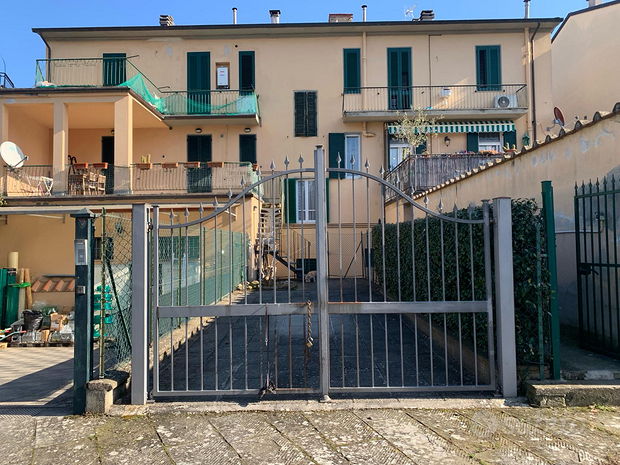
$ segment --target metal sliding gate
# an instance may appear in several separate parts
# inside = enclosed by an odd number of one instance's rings
[[[496,389],[491,263],[491,221],[488,201],[478,208],[436,212],[412,199],[410,187],[390,184],[371,172],[367,161],[363,169],[326,168],[323,146],[316,147],[313,168],[305,167],[302,156],[294,168],[286,158],[283,171],[277,173],[275,165],[252,186],[241,180],[241,192],[219,205],[216,200],[211,213],[202,207],[179,214],[154,206],[152,213],[152,316],[153,366],[150,390],[153,396],[175,396],[304,393],[327,395],[343,392],[476,391]],[[281,181],[290,197],[284,201],[289,218],[293,209],[298,220],[277,227],[274,213],[272,230],[280,233],[265,239],[247,194],[261,184],[274,186]],[[290,237],[294,233],[313,243],[294,264],[281,259],[290,256]],[[396,193],[393,205],[385,207],[386,192]],[[258,272],[258,280],[252,285],[251,273]],[[507,261],[512,268],[511,244]],[[362,238],[360,243],[345,238]]]
[[[619,256],[617,215],[620,211],[620,206],[617,213],[616,201],[620,193],[614,177],[609,181],[605,178],[600,182],[584,184],[575,187],[575,222],[576,250],[580,339],[580,344],[584,347],[620,359],[620,321]]]

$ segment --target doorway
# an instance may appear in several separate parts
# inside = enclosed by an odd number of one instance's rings
[[[388,48],[388,108],[391,110],[406,110],[410,109],[412,104],[411,93],[411,48]]]
[[[106,175],[105,194],[108,195],[114,193],[114,136],[102,136],[102,152],[101,161],[108,164],[107,168],[102,170],[102,174]]]

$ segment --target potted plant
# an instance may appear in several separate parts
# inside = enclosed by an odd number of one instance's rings
[[[173,169],[178,168],[179,163],[177,162],[165,162],[161,163],[162,168],[167,169]]]
[[[135,164],[136,167],[141,170],[148,170],[152,169],[152,163],[149,163],[141,162]]]
[[[212,161],[207,163],[207,166],[211,168],[223,168],[224,166],[224,162],[222,161]]]
[[[196,161],[192,161],[190,162],[184,162],[184,166],[186,169],[190,169],[199,168],[201,163],[202,162]]]
[[[92,165],[94,169],[107,169],[108,167],[108,163],[106,162],[95,162],[97,163],[93,163]]]
[[[506,144],[504,147],[504,152],[507,153],[515,153],[516,151],[516,145],[514,144],[512,145],[512,149],[509,144]]]

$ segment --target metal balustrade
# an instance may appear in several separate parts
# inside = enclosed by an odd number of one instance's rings
[[[50,165],[30,165],[15,169],[4,167],[4,173],[0,180],[0,194],[7,197],[42,196],[47,196],[51,195],[53,186],[53,167]]]
[[[427,111],[438,112],[447,111],[525,109],[528,107],[526,85],[520,84],[511,84],[507,85],[492,85],[486,86],[466,85],[422,86],[398,87],[377,87],[345,88],[343,94],[343,114],[362,112],[401,112],[419,108]],[[498,102],[498,98],[503,96],[508,98]]]

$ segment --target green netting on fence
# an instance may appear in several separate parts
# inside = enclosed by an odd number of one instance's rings
[[[112,214],[106,213],[104,208],[97,229],[100,233],[98,253],[100,261],[100,282],[95,288],[95,297],[94,336],[99,346],[99,374],[102,378],[129,360],[131,356],[131,309],[132,289],[131,274],[132,252],[132,219],[131,214]]]
[[[159,256],[156,264],[159,268],[159,302],[161,306],[209,305],[218,302],[235,290],[238,285],[243,282],[243,269],[245,265],[243,252],[245,245],[244,234],[221,229],[215,230],[200,226],[194,226],[187,228],[179,228],[162,232],[159,238]],[[181,319],[162,320],[159,324],[159,335],[169,332],[170,325],[179,326]],[[202,227],[202,238],[200,233]]]

